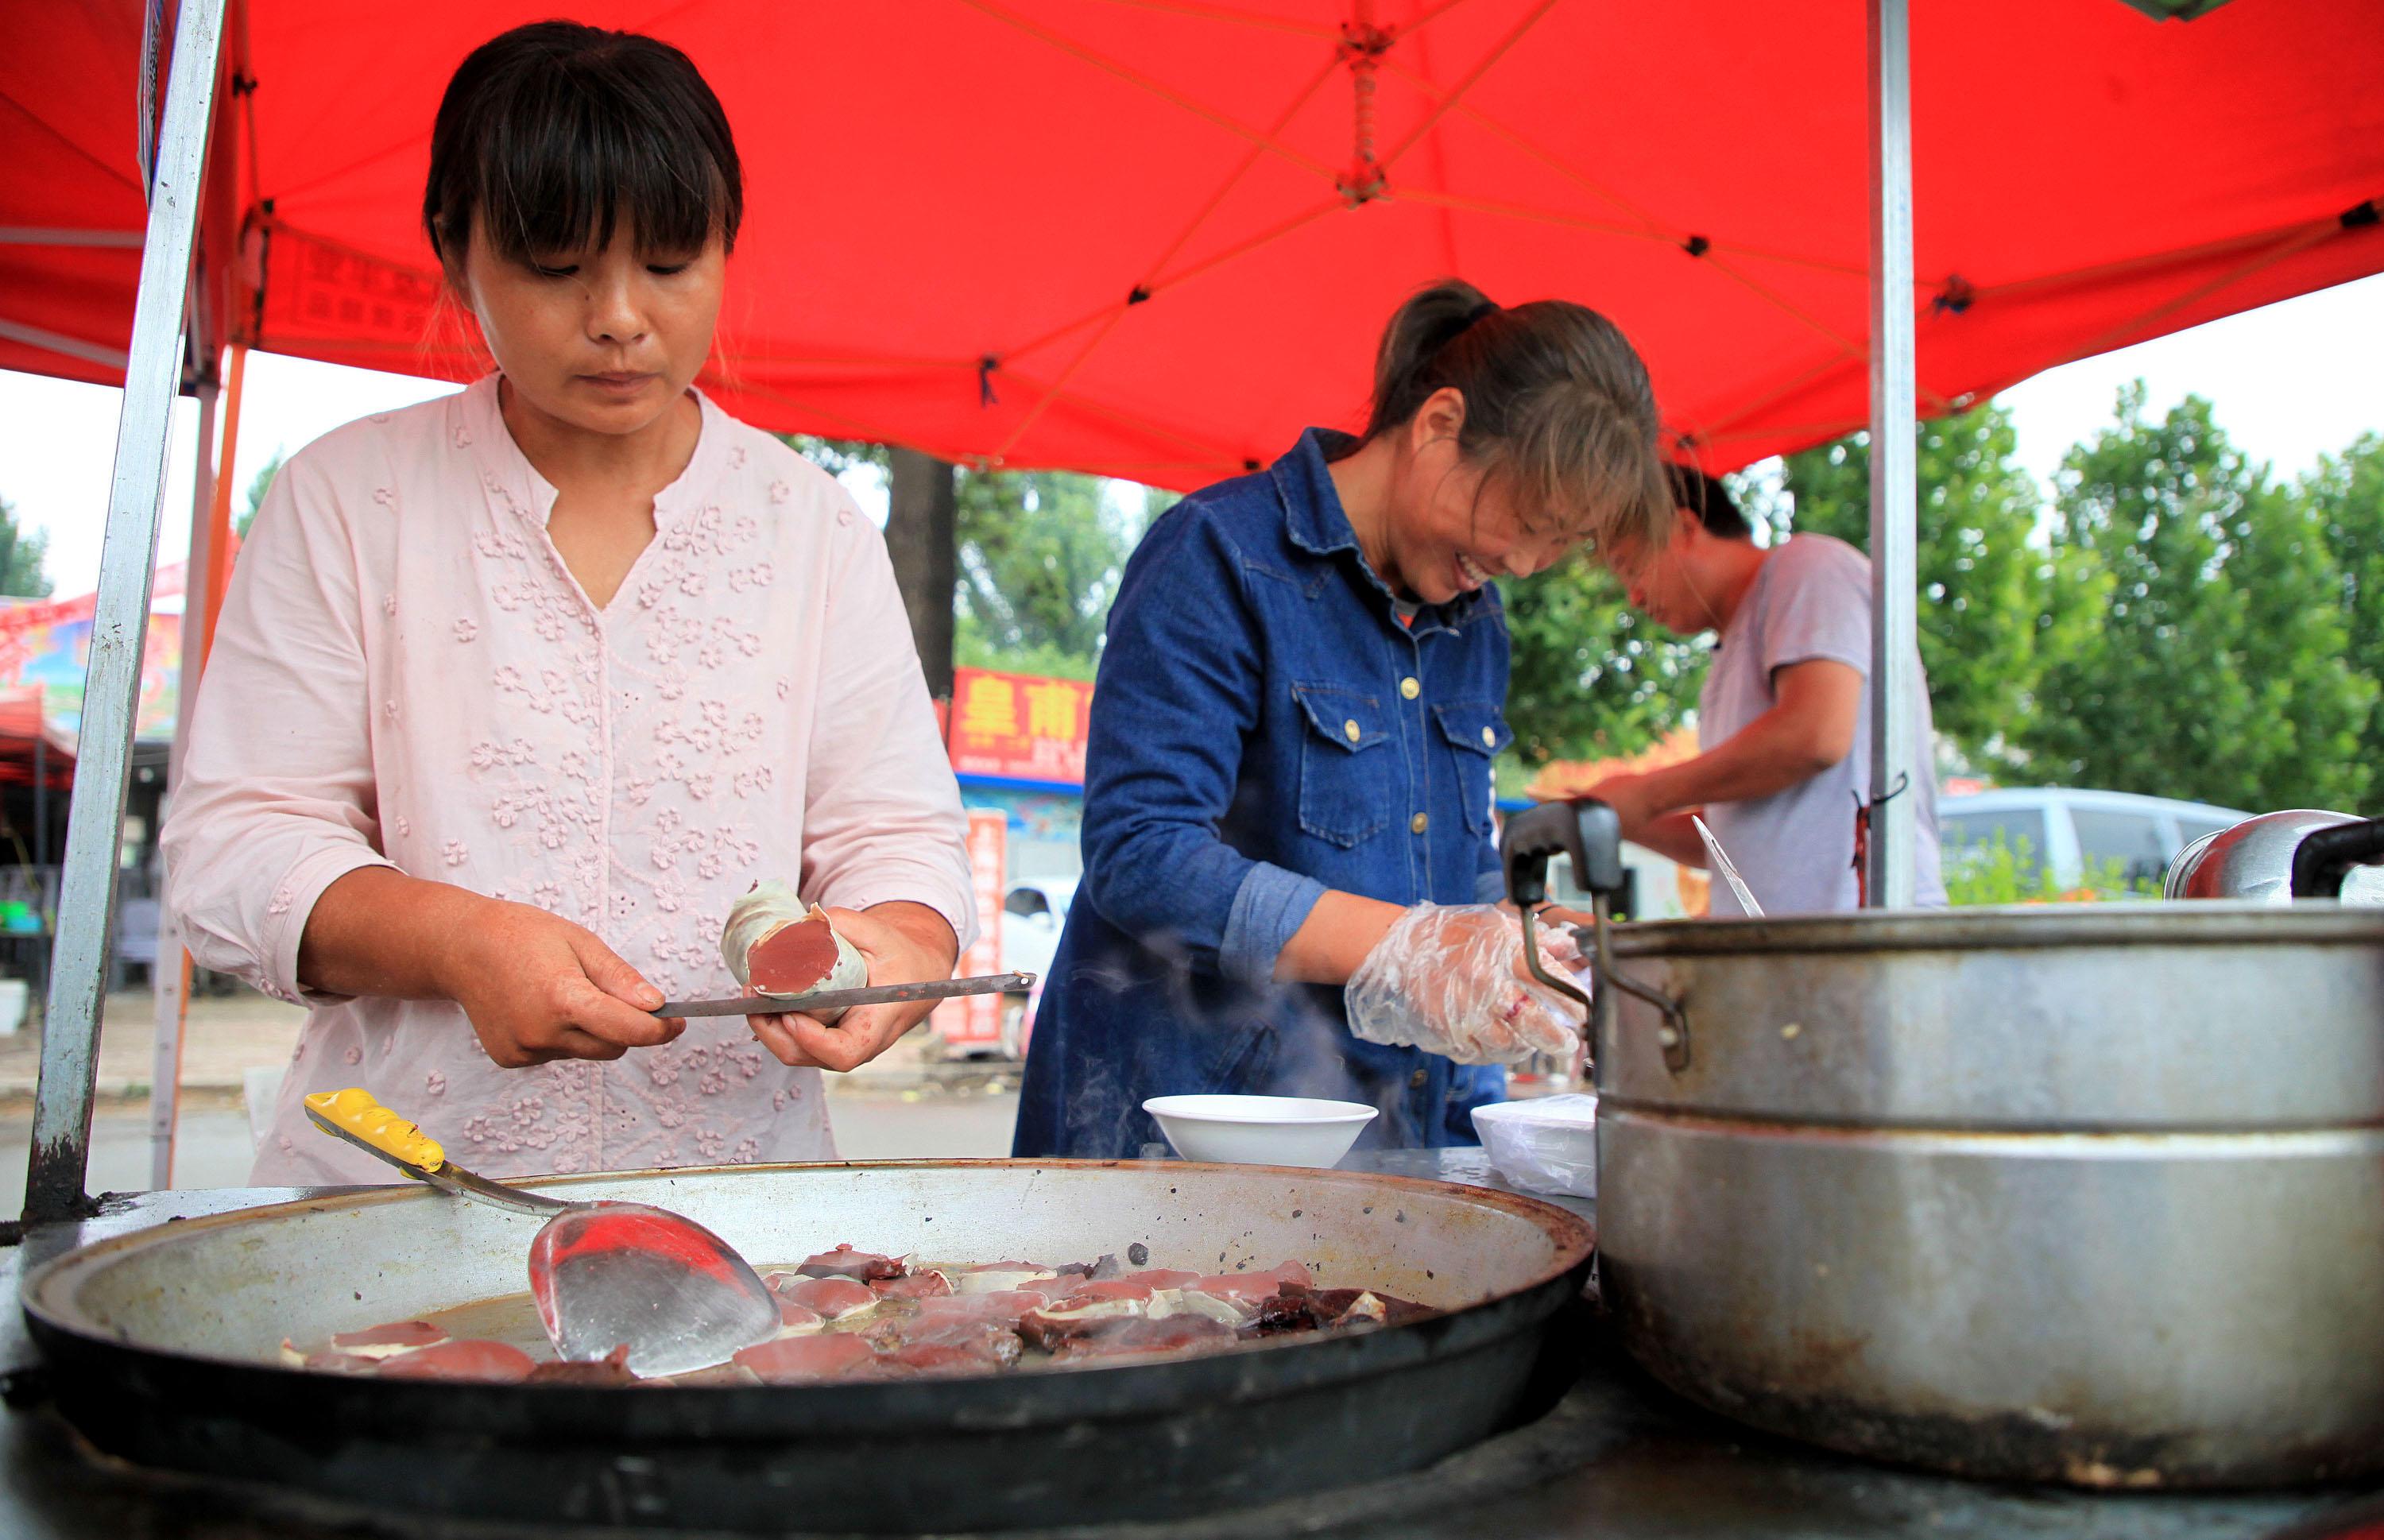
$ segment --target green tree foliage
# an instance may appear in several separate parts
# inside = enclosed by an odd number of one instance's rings
[[[2384,684],[2384,434],[2365,433],[2341,457],[2323,457],[2316,473],[2304,481],[2300,491],[2317,519],[2338,574],[2347,636],[2345,662],[2364,678]],[[2379,692],[2361,728],[2357,757],[2377,776],[2384,765],[2384,692]]]
[[[235,532],[240,539],[245,539],[263,503],[287,459],[283,451],[279,446],[252,479],[245,495],[244,505],[235,522]]]
[[[2034,481],[2012,461],[2017,441],[2007,412],[1992,404],[1920,425],[1917,453],[1917,627],[1936,727],[1974,762],[1993,763],[2005,757],[2007,740],[2028,712],[2041,632],[2059,630],[2076,607],[2054,602],[2076,590],[2056,585],[2054,555],[2030,540],[2042,502]],[[1868,552],[1869,541],[1869,435],[1858,435],[1787,458],[1781,489],[1792,532],[1829,534]]]
[[[1630,608],[1618,580],[1592,557],[1578,554],[1533,578],[1500,581],[1512,648],[1507,714],[1516,732],[1514,751],[1527,768],[1562,758],[1604,758],[1638,753],[1664,736],[1694,707],[1707,660],[1705,647],[1673,636]]]
[[[1124,515],[1108,503],[1099,479],[1072,472],[962,472],[957,491],[961,613],[996,650],[1025,655],[1057,655],[1093,663],[1103,641],[1107,615],[1126,560],[1143,529],[1139,514]]]
[[[2117,423],[2067,455],[2057,499],[2056,546],[2103,568],[2099,608],[2066,646],[2045,659],[2027,741],[2035,780],[2196,799],[2252,809],[2357,804],[2370,779],[2358,742],[2375,703],[2376,685],[2349,665],[2341,578],[2314,509],[2250,464],[2214,423],[2210,403],[2192,396],[2158,423],[2146,418],[2141,382],[2120,393]]]
[[[957,664],[1070,677],[1091,678],[1124,565],[1150,518],[1173,501],[1172,494],[1146,491],[1139,509],[1121,509],[1108,495],[1105,481],[1076,473],[979,471],[962,466],[956,473],[957,590],[954,654]],[[888,465],[885,448],[866,443],[791,436],[789,443],[834,475]]]
[[[39,598],[51,596],[54,584],[44,569],[48,539],[46,531],[25,532],[19,527],[15,507],[4,498],[0,498],[0,593],[12,597]]]

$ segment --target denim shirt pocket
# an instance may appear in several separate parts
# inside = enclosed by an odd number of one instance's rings
[[[1309,726],[1301,748],[1299,781],[1299,825],[1307,834],[1343,849],[1354,848],[1386,828],[1391,808],[1398,802],[1399,755],[1388,746],[1390,722],[1377,696],[1343,686],[1313,683],[1292,686]]]
[[[1512,741],[1512,733],[1496,703],[1487,701],[1459,701],[1434,705],[1434,714],[1443,735],[1453,751],[1458,787],[1468,828],[1476,834],[1486,834],[1492,826],[1492,766],[1496,754]]]

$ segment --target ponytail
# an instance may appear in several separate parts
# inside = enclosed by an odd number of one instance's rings
[[[1467,410],[1458,446],[1466,459],[1508,480],[1525,521],[1607,544],[1619,540],[1659,540],[1668,528],[1672,505],[1658,450],[1658,416],[1646,368],[1618,328],[1597,312],[1565,301],[1539,301],[1502,309],[1471,283],[1448,278],[1419,290],[1391,317],[1378,348],[1372,402],[1364,437],[1371,440],[1406,424],[1435,391],[1453,387],[1463,396]]]

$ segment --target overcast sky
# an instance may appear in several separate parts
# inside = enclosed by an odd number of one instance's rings
[[[2004,394],[2015,416],[2019,461],[2048,485],[2067,448],[2110,420],[2117,391],[2129,380],[2144,378],[2155,413],[2195,392],[2215,401],[2217,419],[2241,447],[2289,477],[2312,468],[2320,453],[2342,451],[2364,430],[2384,430],[2384,275],[2286,302],[2049,371]],[[50,533],[49,570],[60,596],[89,591],[95,584],[120,392],[0,370],[0,496],[14,504],[21,526]],[[325,431],[369,413],[429,398],[453,388],[405,377],[252,354],[235,472],[239,492],[275,451],[292,452]],[[180,402],[159,561],[180,560],[188,543],[197,408]],[[861,485],[854,490],[882,521],[883,490]]]

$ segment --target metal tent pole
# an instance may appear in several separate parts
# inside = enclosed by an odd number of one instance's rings
[[[208,574],[217,478],[230,479],[229,458],[218,470],[215,441],[219,391],[205,360],[207,375],[197,387],[200,411],[189,553],[186,561],[175,735],[169,751],[166,794],[168,804],[180,777],[207,630],[210,627]],[[149,1186],[154,1190],[171,1188],[188,993],[192,974],[180,920],[160,886],[157,952],[151,971],[155,1017],[149,1112],[151,1158]]]
[[[225,0],[185,0],[180,4],[157,147],[103,548],[34,1113],[24,1214],[29,1223],[69,1218],[84,1207],[97,1047],[115,908],[115,887],[171,419],[180,374],[182,327],[219,56]]]
[[[1916,651],[1916,385],[1908,0],[1869,0],[1872,218],[1869,474],[1873,608],[1871,809],[1867,895],[1870,908],[1909,909],[1915,894],[1915,799],[1905,777],[1917,774]]]

